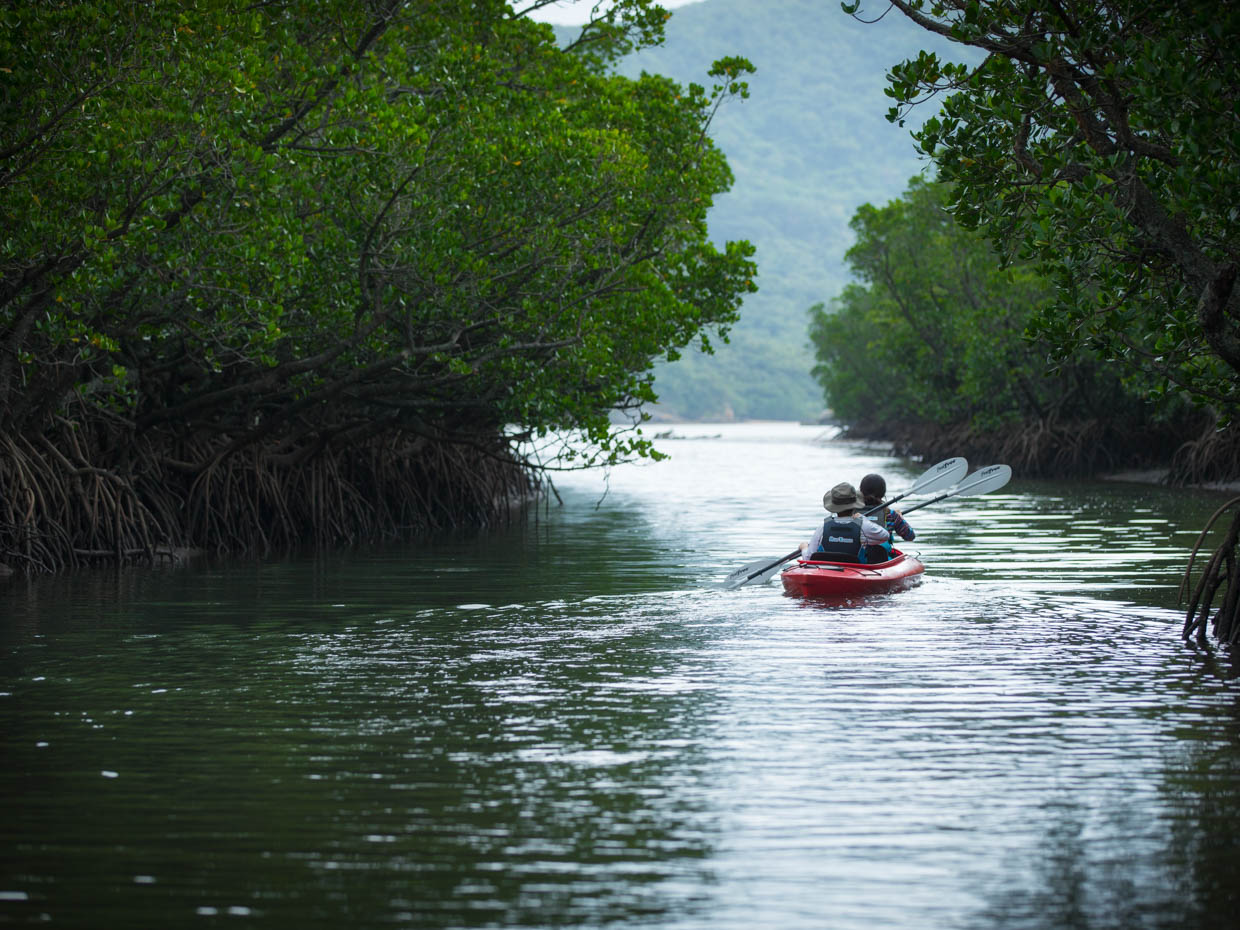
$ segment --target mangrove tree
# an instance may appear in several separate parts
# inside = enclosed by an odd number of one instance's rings
[[[710,89],[648,74],[631,80],[609,74],[609,62],[634,47],[659,41],[665,13],[649,0],[623,0],[597,16],[563,49],[550,30],[498,0],[275,0],[9,5],[0,14],[0,562],[47,571],[94,558],[148,557],[171,545],[242,551],[307,542],[334,543],[495,519],[537,483],[535,467],[644,454],[638,407],[651,399],[652,362],[727,331],[755,274],[748,243],[711,244],[705,212],[731,176],[707,129],[720,102],[746,93],[742,58],[717,62]],[[530,459],[531,442],[567,433],[580,440]]]
[[[975,66],[951,63],[925,52],[892,68],[889,89],[895,122],[926,98],[942,95],[942,111],[913,134],[918,146],[952,187],[954,215],[989,234],[1004,255],[1031,260],[1055,285],[1055,294],[1030,325],[1062,357],[1081,347],[1153,377],[1156,391],[1177,393],[1206,409],[1221,427],[1233,422],[1240,404],[1240,212],[1235,205],[1240,176],[1240,9],[1203,0],[1087,2],[1061,0],[888,0],[881,8],[897,10],[926,31],[980,51],[985,57]],[[1236,556],[1237,526],[1233,525],[1196,588],[1184,633],[1204,637],[1211,601],[1224,583],[1229,592],[1213,623],[1220,640],[1240,639],[1240,560]],[[1221,464],[1214,474],[1193,477],[1234,478],[1240,468],[1233,452],[1206,457]],[[865,16],[860,0],[842,5],[847,12]]]

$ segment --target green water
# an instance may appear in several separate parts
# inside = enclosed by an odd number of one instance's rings
[[[896,490],[921,471],[866,447],[824,441],[822,430],[773,425],[678,427],[670,462],[557,479],[564,503],[510,529],[410,546],[322,556],[17,581],[0,592],[0,924],[82,927],[557,927],[1028,928],[1233,927],[1240,912],[1240,715],[1226,660],[1207,661],[1180,642],[1176,590],[1187,551],[1223,496],[1121,484],[1016,482],[986,499],[946,501],[910,516],[928,574],[913,590],[838,606],[784,596],[778,582],[726,592],[718,582],[740,563],[789,551],[820,521],[823,489],[878,468]]]

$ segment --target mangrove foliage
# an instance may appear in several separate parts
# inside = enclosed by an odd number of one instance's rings
[[[649,0],[620,0],[560,49],[551,31],[498,0],[274,0],[8,5],[0,14],[0,560],[22,570],[53,570],[94,558],[147,557],[173,545],[239,552],[312,542],[335,543],[494,520],[534,488],[541,468],[645,454],[638,407],[651,400],[652,363],[726,333],[755,274],[748,242],[711,243],[705,213],[732,178],[707,129],[721,102],[746,94],[743,58],[717,62],[711,88],[609,73],[618,55],[659,40],[666,13]],[[568,433],[581,442],[527,456],[541,439]]]
[[[881,207],[862,205],[850,222],[857,241],[845,256],[856,280],[827,306],[811,307],[809,334],[818,362],[813,371],[836,417],[856,437],[883,437],[904,453],[936,460],[962,453],[977,461],[1003,461],[1025,476],[1071,476],[1164,464],[1168,449],[1199,437],[1206,420],[1187,404],[1168,397],[1156,405],[1149,402],[1150,379],[1082,349],[1062,354],[1043,336],[1025,334],[1033,321],[1055,297],[1054,284],[1026,261],[1006,261],[980,232],[962,227],[950,212],[953,190],[947,184],[914,178],[904,196]]]
[[[1170,394],[1193,404],[1223,430],[1198,443],[1178,468],[1179,479],[1235,478],[1240,472],[1233,422],[1240,407],[1240,213],[1240,8],[1203,0],[1084,2],[1076,0],[887,0],[868,10],[860,1],[843,4],[845,11],[867,18],[893,8],[930,34],[984,54],[979,64],[951,63],[928,51],[894,66],[888,83],[895,123],[928,98],[941,98],[941,110],[912,134],[948,189],[949,210],[960,222],[985,234],[1005,261],[1027,264],[1054,288],[1029,321],[1027,332],[1065,366],[1085,352],[1131,372],[1151,399]],[[1204,637],[1215,592],[1228,591],[1212,622],[1220,640],[1240,639],[1240,559],[1235,557],[1240,525],[1232,524],[1194,593],[1184,634]]]

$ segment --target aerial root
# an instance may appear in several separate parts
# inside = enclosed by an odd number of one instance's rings
[[[1173,456],[1171,468],[1173,483],[1185,485],[1230,481],[1240,474],[1240,428],[1217,429],[1212,424],[1199,435],[1181,444]]]
[[[849,428],[848,435],[853,438],[893,439],[893,453],[932,462],[961,454],[978,463],[1005,462],[1020,476],[1057,478],[1086,477],[1121,469],[1152,468],[1160,465],[1161,450],[1176,447],[1196,434],[1183,425],[1153,425],[1141,432],[1119,430],[1103,420],[1065,421],[1052,416],[1027,423],[1017,423],[984,428],[972,425],[890,424]]]
[[[530,500],[541,488],[538,476],[497,437],[475,436],[469,444],[429,440],[423,436],[377,436],[334,444],[318,441],[310,454],[288,441],[268,448],[254,446],[220,455],[229,445],[227,436],[159,442],[158,437],[138,440],[94,424],[60,422],[35,439],[0,437],[0,562],[26,573],[52,572],[94,562],[153,561],[178,549],[267,553],[306,545],[333,546],[382,539],[408,538],[437,530],[503,522],[515,503]]]
[[[1240,561],[1237,557],[1236,547],[1240,536],[1240,510],[1233,517],[1223,541],[1215,548],[1193,590],[1187,609],[1182,635],[1187,640],[1195,635],[1198,644],[1205,645],[1207,630],[1212,622],[1213,632],[1219,643],[1232,644],[1240,640],[1240,625],[1237,615],[1240,610]],[[1182,601],[1190,586],[1193,567],[1198,553],[1206,535],[1220,517],[1230,508],[1240,503],[1240,496],[1228,501],[1212,515],[1195,543],[1180,587],[1179,600]],[[1223,601],[1211,619],[1210,612],[1220,588],[1226,588]]]

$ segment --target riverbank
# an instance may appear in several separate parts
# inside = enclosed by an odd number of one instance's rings
[[[83,566],[175,562],[201,551],[222,554],[265,554],[313,546],[323,550],[372,541],[410,539],[443,529],[500,524],[537,494],[543,483],[538,467],[516,455],[500,431],[472,433],[471,441],[438,441],[392,429],[382,435],[334,443],[250,447],[219,437],[200,437],[198,445],[181,447],[173,437],[152,433],[135,443],[97,417],[65,422],[35,441],[0,439],[0,567],[0,574],[47,574]]]
[[[1156,469],[1133,470],[1100,475],[1099,479],[1105,481],[1160,485],[1166,486],[1171,484],[1171,469]],[[1188,484],[1179,486],[1204,490],[1220,491],[1240,494],[1240,480],[1233,481],[1213,481]]]
[[[859,425],[844,425],[841,436],[888,444],[895,454],[930,462],[961,454],[971,461],[1008,463],[1020,476],[1053,479],[1103,479],[1225,490],[1240,490],[1240,436],[1235,429],[1220,430],[1210,417],[1201,417],[1151,422],[1134,431],[1101,419],[1060,421],[1052,417],[1035,423],[1021,423],[986,429],[970,424],[943,426],[923,423]]]

